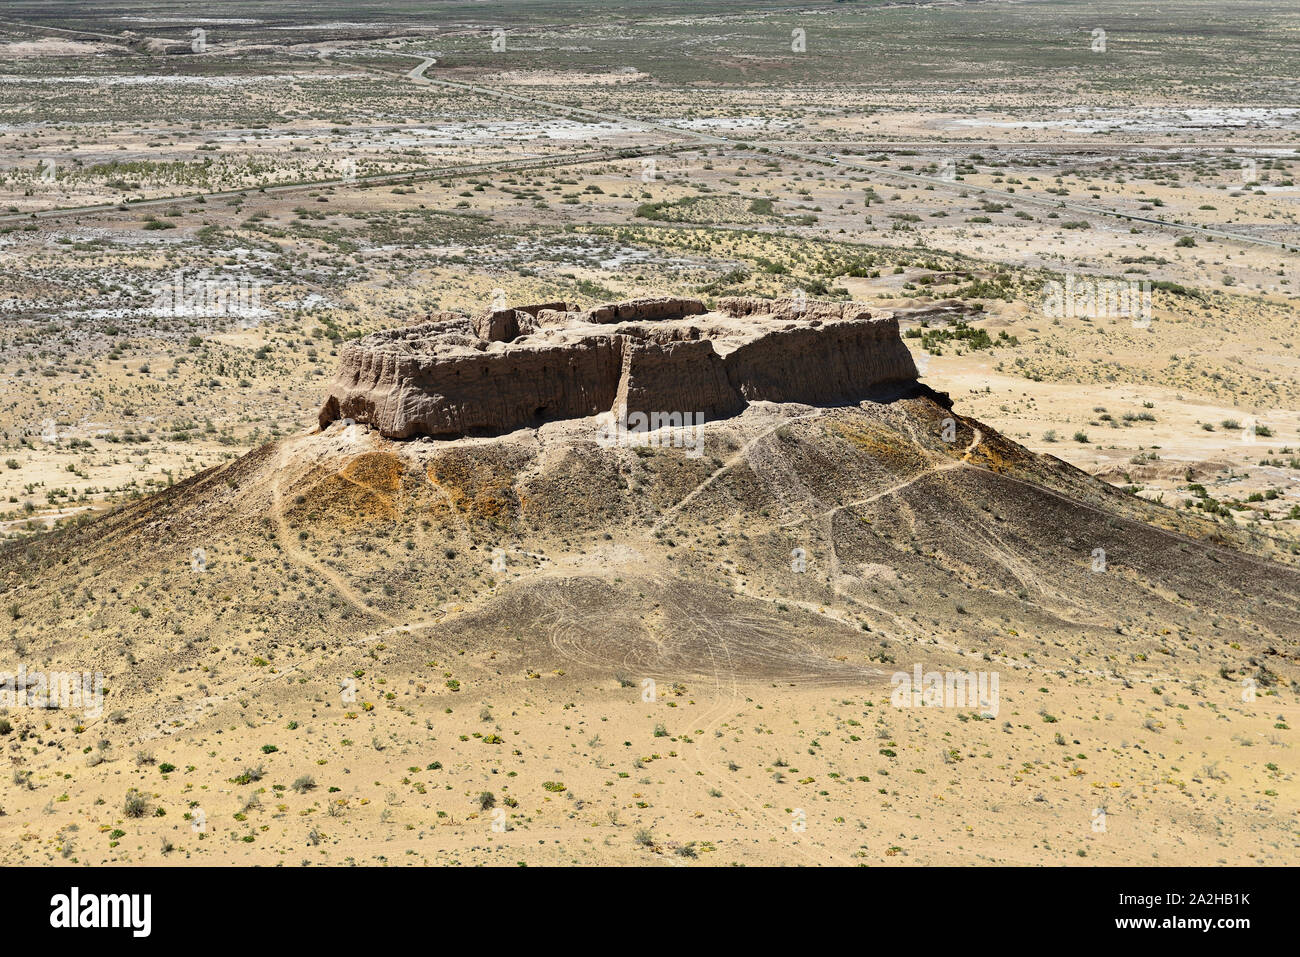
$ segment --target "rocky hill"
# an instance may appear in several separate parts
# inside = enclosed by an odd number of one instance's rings
[[[895,348],[889,319],[781,317],[782,306],[728,304],[724,313],[628,320],[614,307],[533,348],[513,332],[546,314],[483,315],[457,345],[427,331],[378,337],[389,373],[335,399],[341,411],[391,416],[375,426],[337,421],[284,438],[109,514],[0,550],[6,648],[27,669],[102,673],[103,711],[9,707],[0,734],[14,776],[0,815],[0,860],[49,863],[145,861],[379,863],[619,862],[686,847],[724,862],[897,863],[903,848],[912,862],[1075,861],[1080,850],[1105,863],[1214,862],[1204,850],[1276,864],[1293,858],[1295,785],[1288,766],[1299,665],[1300,574],[1247,552],[1248,536],[1127,494],[1050,457],[1033,454],[915,382],[851,404],[841,391],[911,369],[902,355],[878,366],[864,343]],[[627,349],[580,411],[667,385],[644,360],[673,363],[670,347],[700,349],[741,397],[740,410],[704,424],[695,456],[659,429],[635,444],[601,444],[593,417],[561,418],[495,436],[386,438],[420,427],[468,426],[448,401],[396,372],[435,362],[444,349],[488,382],[476,394],[523,394],[507,363],[563,350]],[[891,684],[918,669],[998,677],[999,700],[936,708],[893,706]],[[756,350],[766,338],[825,345],[821,357]],[[836,399],[833,405],[761,399],[780,387]],[[800,383],[780,380],[781,365],[823,372]],[[600,327],[622,329],[603,346],[581,340]],[[144,817],[122,817],[132,794],[150,809]],[[525,397],[486,408],[532,413]],[[790,832],[793,808],[806,815],[806,831]],[[1092,828],[1109,808],[1109,840]],[[695,327],[700,338],[655,337]]]

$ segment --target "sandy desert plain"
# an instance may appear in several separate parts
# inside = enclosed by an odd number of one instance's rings
[[[1288,865],[1300,860],[1295,729],[1300,722],[1300,256],[1300,7],[1280,0],[761,3],[757,0],[311,3],[58,3],[12,0],[0,21],[0,671],[102,673],[102,707],[33,708],[12,693],[0,715],[0,861],[7,864],[516,865]],[[580,307],[660,296],[859,302],[895,316],[925,386],[895,399],[832,407],[761,401],[705,427],[702,457],[670,447],[599,448],[584,420],[547,421],[500,435],[389,440],[372,428],[316,418],[343,349],[373,332],[496,305],[564,301]],[[898,708],[893,675],[920,670],[995,674],[996,700]],[[1114,290],[1139,290],[1137,310],[1106,308]],[[192,309],[183,294],[207,287],[226,297]]]

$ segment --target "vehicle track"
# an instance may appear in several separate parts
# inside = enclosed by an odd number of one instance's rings
[[[340,575],[299,547],[294,540],[286,517],[283,503],[282,484],[290,443],[286,441],[281,447],[272,484],[271,516],[275,522],[278,539],[287,557],[325,579],[333,586],[336,592],[358,611],[366,615],[376,617],[394,626],[398,625],[397,621],[385,613],[368,605],[360,594]]]

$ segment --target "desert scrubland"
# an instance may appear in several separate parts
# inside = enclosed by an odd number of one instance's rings
[[[427,864],[1295,864],[1298,830],[1295,766],[1300,605],[1300,185],[1300,10],[1283,2],[1014,3],[777,5],[734,2],[463,4],[230,3],[201,18],[186,4],[122,2],[82,11],[17,0],[0,19],[0,672],[99,674],[99,705],[0,708],[0,859],[6,863]],[[893,315],[920,377],[914,390],[848,405],[760,401],[703,427],[700,454],[667,441],[605,448],[586,419],[549,420],[496,435],[395,438],[318,413],[345,351],[374,332],[507,305],[672,297],[848,303]],[[938,672],[994,679],[963,700],[900,699],[898,677]]]

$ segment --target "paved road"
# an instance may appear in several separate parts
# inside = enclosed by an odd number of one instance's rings
[[[620,147],[574,153],[481,163],[418,168],[410,171],[343,178],[334,178],[212,192],[158,197],[124,203],[111,203],[49,209],[0,215],[0,224],[71,218],[110,212],[130,211],[155,207],[195,204],[233,198],[246,198],[259,194],[273,195],[307,191],[336,186],[353,187],[404,183],[434,179],[453,179],[490,173],[586,164],[699,149],[693,142]]]
[[[1300,250],[1298,243],[1272,240],[1227,230],[1155,218],[1092,205],[1033,196],[990,187],[975,186],[967,182],[888,169],[846,157],[828,157],[823,154],[812,154],[792,149],[772,148],[772,152],[796,157],[808,161],[867,172],[886,178],[893,178],[967,193],[996,198],[1012,206],[1032,206],[1043,209],[1072,211],[1084,215],[1105,217],[1127,222],[1141,222],[1181,232],[1292,251]]]

